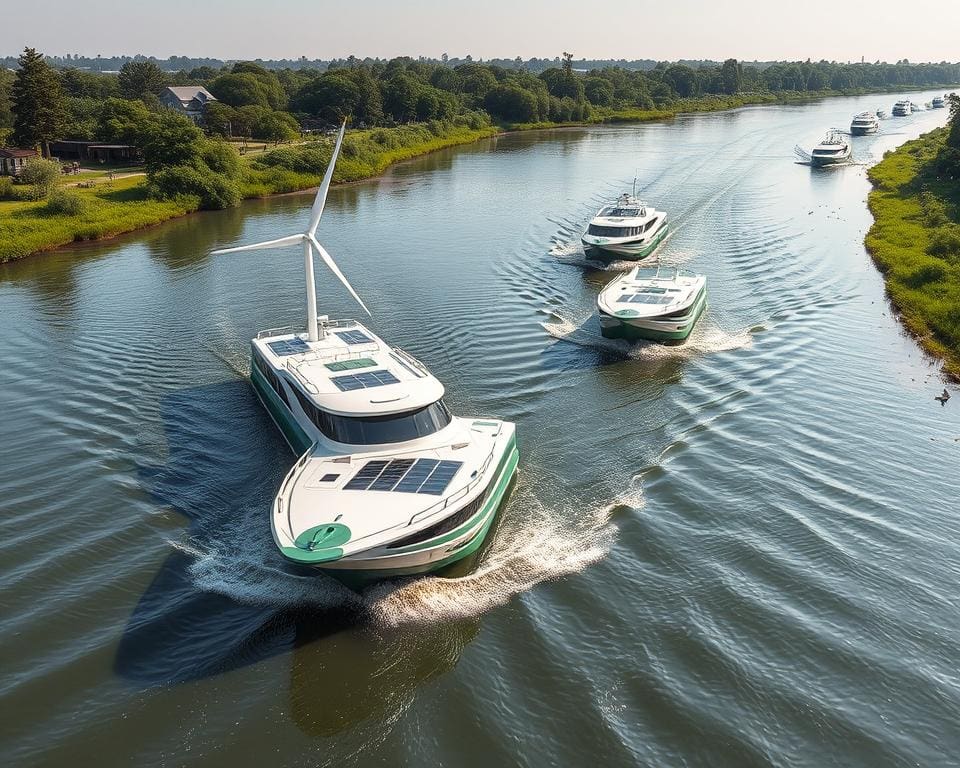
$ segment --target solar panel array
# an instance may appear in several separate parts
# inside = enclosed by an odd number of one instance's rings
[[[372,388],[390,384],[399,383],[399,379],[391,372],[386,369],[382,370],[332,377],[331,380],[341,391],[349,391],[367,388]]]
[[[354,345],[372,343],[372,339],[360,330],[350,330],[348,331],[338,331],[333,333],[335,335],[349,345]]]
[[[433,495],[442,495],[464,462],[427,459],[369,460],[344,487],[345,490],[364,490],[387,491]]]
[[[671,303],[674,299],[676,295],[664,294],[642,293],[621,295],[617,300],[618,303],[638,303],[654,305],[663,305]]]
[[[305,341],[297,337],[293,339],[269,342],[268,345],[273,353],[279,356],[287,356],[295,354],[301,354],[310,351],[310,348]]]

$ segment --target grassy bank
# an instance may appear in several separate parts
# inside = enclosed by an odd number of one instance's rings
[[[954,378],[960,378],[960,222],[960,181],[939,177],[935,171],[934,160],[946,141],[947,129],[938,129],[887,153],[882,161],[869,170],[869,177],[875,188],[869,195],[869,207],[875,220],[865,239],[867,249],[883,274],[888,294],[903,323],[919,340],[925,349],[945,361],[945,371]]]

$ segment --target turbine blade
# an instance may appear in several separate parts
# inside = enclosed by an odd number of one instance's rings
[[[274,240],[253,244],[222,249],[211,251],[212,255],[219,255],[246,251],[270,249],[280,248],[299,243],[303,241],[304,236],[299,234]]]
[[[333,272],[349,291],[367,314],[372,317],[372,314],[335,263],[333,259],[329,254],[312,235],[307,235],[314,248],[324,261],[329,269]]]
[[[307,232],[308,236],[314,236],[322,214],[335,166],[345,133],[346,121],[345,119],[342,125],[329,163],[315,199],[312,207]]]

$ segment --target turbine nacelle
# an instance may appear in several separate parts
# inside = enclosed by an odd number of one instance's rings
[[[313,265],[313,255],[315,251],[334,275],[339,279],[367,314],[372,314],[338,267],[331,256],[316,238],[316,231],[320,221],[331,182],[335,165],[342,145],[346,124],[345,120],[342,125],[329,163],[311,209],[307,230],[303,233],[254,244],[216,250],[211,253],[217,255],[258,250],[268,250],[285,248],[300,243],[303,248],[307,295],[307,331],[309,340],[316,341],[319,337],[316,307],[316,294]]]

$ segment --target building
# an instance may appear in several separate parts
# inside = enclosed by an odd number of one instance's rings
[[[52,142],[50,146],[51,155],[61,160],[80,161],[90,161],[100,163],[138,162],[141,158],[141,153],[138,148],[127,145],[113,144],[91,141],[81,141],[65,140]]]
[[[168,107],[176,110],[198,123],[202,121],[203,111],[206,105],[217,100],[208,90],[201,86],[167,86],[160,95],[160,102]]]
[[[38,152],[34,149],[4,148],[0,148],[0,175],[7,176],[18,176],[26,162],[31,158],[38,156]]]

